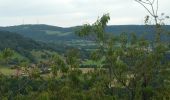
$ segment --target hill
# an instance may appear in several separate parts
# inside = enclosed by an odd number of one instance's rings
[[[6,31],[1,31],[0,29],[0,51],[4,49],[5,48],[10,48],[14,50],[22,56],[28,58],[28,59],[33,61],[34,60],[35,60],[32,54],[31,55],[31,51],[36,50],[36,51],[45,50],[53,50],[53,48],[52,48],[46,44],[41,42],[38,42],[26,37],[23,37],[23,36],[16,33],[14,33]]]
[[[19,33],[19,34],[24,36],[27,37],[31,38],[38,41],[53,42],[57,42],[55,41],[63,40],[61,41],[66,40],[75,39],[76,36],[75,36],[73,32],[74,32],[74,28],[65,28],[53,26],[45,25],[20,25],[18,26],[2,27],[0,28],[1,30],[5,30],[7,31]]]
[[[39,24],[41,25],[37,24],[39,25],[22,25],[14,26],[4,27],[0,27],[1,31],[2,30],[19,33],[19,34],[24,36],[27,37],[31,38],[37,41],[41,41],[48,42],[56,43],[61,44],[59,43],[69,44],[69,43],[73,44],[82,43],[81,41],[80,43],[81,38],[77,37],[74,33],[77,28],[78,27],[73,27],[65,28],[54,26]],[[148,26],[144,25],[110,25],[112,26],[108,26],[106,29],[107,32],[115,35],[119,35],[119,34],[124,32],[127,33],[135,33],[139,36],[140,36],[145,33],[147,38],[149,39],[153,39],[154,35],[154,27],[152,25]],[[163,28],[170,31],[170,25],[167,25],[163,27]],[[165,36],[164,38],[163,36],[163,40],[169,41],[170,39]]]
[[[48,44],[48,47],[55,49],[58,53],[62,54],[68,50],[68,48],[73,48],[71,47],[79,48],[83,53],[84,54],[83,57],[87,55],[86,53],[90,50],[95,49],[96,47],[92,39],[93,38],[81,38],[75,35],[75,31],[81,26],[70,27],[66,28],[54,26],[47,25],[41,24],[37,24],[33,25],[23,25],[4,27],[0,27],[0,30],[3,30],[17,33],[27,38],[30,38],[38,42],[42,42]],[[135,33],[138,35],[136,36],[141,36],[144,34],[147,39],[152,40],[153,40],[155,33],[154,28],[155,27],[151,25],[145,26],[147,25],[111,25],[106,27],[106,32],[117,36],[121,34],[121,33],[125,33],[129,34],[131,33]],[[170,37],[166,35],[162,35],[161,38],[163,40],[167,42],[168,43],[170,43]],[[170,31],[170,25],[167,25],[163,27],[165,30]]]

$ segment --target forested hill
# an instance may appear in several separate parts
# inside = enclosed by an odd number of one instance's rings
[[[20,34],[26,37],[27,37],[31,38],[35,40],[49,42],[53,42],[61,40],[63,41],[64,40],[76,39],[79,37],[76,37],[75,33],[74,35],[74,28],[76,27],[70,28],[65,28],[53,26],[45,25],[21,25],[17,26],[3,27],[0,27],[1,30],[7,30],[5,31],[15,32]]]
[[[25,49],[29,50],[34,49],[40,49],[42,47],[41,44],[33,40],[22,36],[16,33],[9,32],[5,31],[0,31],[0,50],[2,50],[4,48],[12,48],[17,50],[21,49]]]
[[[47,25],[43,25],[43,24],[41,25],[22,25],[6,27],[0,27],[1,30],[9,31],[11,32],[15,32],[20,34],[26,37],[29,37],[35,40],[49,42],[67,41],[79,39],[74,33],[77,28],[78,27],[73,27],[65,28],[53,26]],[[124,32],[129,33],[136,33],[138,36],[144,34],[145,32],[145,34],[148,39],[152,39],[154,35],[154,28],[153,26],[139,25],[111,25],[106,28],[106,31],[112,34],[118,35]],[[163,27],[163,28],[170,31],[170,25],[167,25]],[[170,40],[170,39],[165,36],[164,39],[165,40],[167,41]]]
[[[23,37],[23,36],[16,33],[9,32],[5,31],[1,31],[0,29],[0,50],[3,50],[5,48],[10,48],[14,50],[20,54],[25,57],[32,58],[31,56],[32,56],[30,52],[33,50],[51,50],[53,49],[44,43],[38,42],[33,40],[29,38]]]

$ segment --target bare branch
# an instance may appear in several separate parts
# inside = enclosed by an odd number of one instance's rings
[[[152,3],[153,4],[154,4],[155,0],[153,0]]]
[[[145,4],[151,4],[142,0],[137,0]]]
[[[152,2],[149,0],[148,1],[150,6],[151,4],[152,6]]]
[[[156,17],[158,14],[159,4],[158,6],[159,2],[158,0],[157,1],[156,8],[157,6],[156,11]]]
[[[137,0],[134,0],[143,6],[149,13],[150,15],[154,17],[154,13],[151,12],[141,1]]]
[[[150,2],[151,4],[150,5],[155,19],[155,16],[156,18],[154,7],[152,3]]]

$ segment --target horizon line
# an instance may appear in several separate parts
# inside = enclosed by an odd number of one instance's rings
[[[50,25],[51,24],[18,24],[14,25],[10,25],[0,26],[1,27],[9,27],[18,26],[22,26],[26,25],[24,26],[29,25],[44,25],[57,27],[66,28],[75,27],[82,26],[85,24],[80,25],[66,26]],[[145,26],[145,24],[108,24],[110,25],[106,25],[109,26]],[[163,25],[165,26],[169,26],[170,24],[166,24],[168,25]],[[148,26],[152,26],[154,25],[150,25]]]

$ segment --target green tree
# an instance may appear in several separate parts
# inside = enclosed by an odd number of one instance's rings
[[[9,61],[14,54],[14,51],[9,48],[5,48],[1,53],[1,57],[3,61],[4,59],[6,65],[7,64],[8,64]]]
[[[53,76],[57,76],[59,71],[60,73],[61,71],[60,75],[61,74],[67,73],[68,69],[68,67],[65,62],[63,58],[62,57],[58,55],[54,55],[52,58],[51,64],[52,70],[52,72]]]
[[[145,19],[145,23],[148,24],[149,21],[150,23],[150,17],[151,17],[155,20],[152,22],[154,22],[153,24],[155,25],[155,29],[156,33],[155,32],[156,39],[155,41],[159,43],[161,40],[161,35],[163,32],[162,25],[166,24],[164,22],[164,20],[169,19],[169,16],[165,15],[165,13],[161,13],[161,14],[160,16],[158,12],[159,10],[159,0],[134,0],[144,7],[149,14],[150,15],[147,15]]]
[[[123,88],[128,91],[127,92],[128,96],[130,100],[140,99],[143,100],[147,100],[155,98],[159,95],[160,90],[166,87],[168,88],[168,84],[167,86],[165,86],[166,82],[164,81],[169,80],[165,75],[162,75],[162,70],[167,72],[169,68],[165,68],[169,65],[168,64],[167,60],[165,60],[165,54],[168,50],[165,45],[161,44],[160,42],[158,46],[158,40],[154,45],[155,48],[150,48],[150,42],[143,37],[139,38],[139,39],[133,34],[132,33],[130,41],[126,33],[122,33],[118,41],[114,41],[114,37],[107,37],[107,35],[105,31],[106,23],[107,23],[109,19],[108,14],[106,14],[95,22],[93,25],[84,25],[80,31],[78,33],[79,36],[89,35],[91,34],[95,34],[97,45],[99,46],[98,51],[100,51],[100,53],[93,53],[95,54],[95,58],[102,57],[100,58],[105,58],[104,61],[104,65],[108,68],[110,76],[110,87],[119,87]],[[118,42],[120,46],[116,46],[116,42]],[[167,95],[161,94],[163,95],[161,96],[169,96]],[[102,20],[106,18],[108,20]],[[165,94],[169,92],[167,90]]]
[[[66,55],[66,62],[70,68],[70,70],[74,70],[75,68],[79,68],[80,60],[80,53],[78,49],[73,49],[75,48],[71,49],[67,51],[65,57]]]

